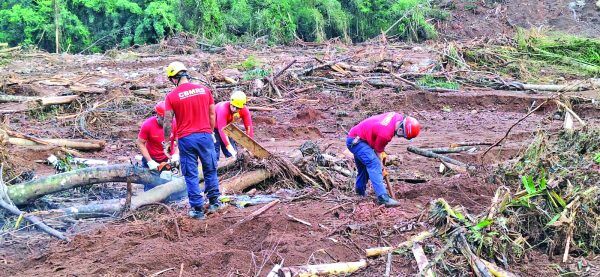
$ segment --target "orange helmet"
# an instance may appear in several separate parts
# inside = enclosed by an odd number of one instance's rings
[[[164,117],[165,113],[165,102],[163,101],[161,101],[157,103],[154,108],[156,112],[159,116]]]
[[[407,116],[403,121],[403,125],[404,137],[409,140],[418,136],[420,132],[421,126],[419,122],[414,118],[409,116]]]

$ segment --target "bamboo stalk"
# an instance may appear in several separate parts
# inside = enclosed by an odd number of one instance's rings
[[[350,274],[368,266],[367,261],[362,259],[357,262],[344,262],[328,264],[310,265],[298,266],[286,267],[279,269],[279,276],[289,277],[296,276],[304,277],[305,276],[314,276],[337,275],[345,275]]]
[[[365,250],[367,257],[374,257],[386,254],[392,252],[396,250],[405,249],[413,246],[414,243],[420,242],[424,240],[433,236],[434,235],[433,231],[428,230],[415,235],[408,240],[399,244],[394,247],[379,247],[369,248]]]

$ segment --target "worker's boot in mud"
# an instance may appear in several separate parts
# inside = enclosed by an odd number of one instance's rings
[[[207,214],[210,214],[215,213],[225,208],[225,204],[218,200],[214,201],[211,201],[207,211]]]
[[[383,205],[386,207],[396,207],[400,206],[400,203],[394,199],[392,199],[388,194],[384,194],[378,197],[378,203],[379,205]]]
[[[199,207],[192,207],[189,212],[189,216],[196,219],[202,220],[206,219],[206,216],[203,210],[203,208]]]

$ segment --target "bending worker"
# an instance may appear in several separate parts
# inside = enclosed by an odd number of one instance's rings
[[[217,161],[219,159],[221,150],[222,150],[225,157],[237,156],[237,151],[235,142],[231,141],[228,136],[224,133],[223,129],[234,120],[241,117],[247,134],[250,138],[254,138],[254,134],[250,110],[245,105],[247,101],[246,95],[241,91],[234,91],[231,96],[229,101],[220,102],[215,106],[216,116],[216,127],[214,131],[216,139],[214,146],[217,157]]]
[[[213,212],[221,208],[219,186],[217,174],[217,165],[216,154],[214,150],[214,142],[213,131],[215,127],[215,105],[210,89],[205,86],[191,83],[186,67],[180,62],[173,62],[166,67],[166,74],[170,82],[176,86],[166,97],[165,104],[164,134],[168,135],[171,131],[171,121],[174,116],[177,121],[176,135],[180,154],[181,170],[186,183],[189,201],[191,207],[189,215],[194,218],[205,219],[204,198],[199,184],[198,169],[198,158],[201,161],[206,193],[209,200],[208,213]],[[163,141],[163,151],[168,152],[170,147],[170,143]]]
[[[139,132],[136,143],[143,157],[142,160],[142,165],[150,169],[158,177],[161,173],[157,171],[161,162],[170,162],[176,166],[179,162],[179,153],[178,148],[175,143],[175,137],[171,131],[169,141],[171,147],[170,158],[164,153],[161,143],[165,141],[163,127],[165,111],[165,104],[163,100],[155,105],[154,109],[157,114],[148,118],[144,121]],[[154,187],[152,184],[144,184],[144,192]],[[172,129],[175,130],[175,121],[172,124]]]
[[[356,184],[356,193],[362,196],[366,196],[366,185],[369,179],[370,179],[379,204],[389,207],[399,206],[399,202],[391,198],[387,192],[384,183],[384,176],[388,172],[384,170],[383,163],[386,157],[385,148],[395,135],[399,137],[403,137],[409,140],[418,136],[420,129],[420,123],[414,118],[404,116],[394,112],[390,112],[373,116],[364,120],[350,130],[346,142],[348,149],[353,153],[358,173]]]

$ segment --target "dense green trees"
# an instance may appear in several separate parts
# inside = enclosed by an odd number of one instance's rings
[[[270,43],[288,43],[297,37],[307,41],[321,41],[338,36],[343,41],[362,41],[376,36],[389,28],[388,35],[397,35],[405,39],[418,40],[433,38],[436,34],[434,27],[426,21],[427,17],[440,15],[430,5],[428,0],[56,0],[59,6],[60,44],[62,51],[78,52],[85,49],[94,52],[116,47],[126,47],[134,44],[155,43],[166,36],[182,31],[196,34],[217,44],[226,42],[249,41],[265,35]],[[4,0],[0,5],[0,41],[12,44],[32,45],[51,51],[55,48],[54,9],[53,0]]]

